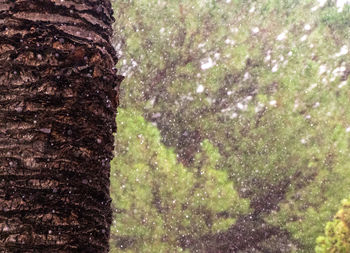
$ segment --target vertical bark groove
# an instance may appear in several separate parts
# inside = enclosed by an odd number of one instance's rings
[[[112,33],[111,25],[113,21],[111,6],[108,0],[78,0],[72,1],[50,0],[0,0],[0,252],[108,252],[109,228],[112,220],[109,193],[109,163],[112,157],[114,139],[112,134],[116,131],[115,118],[116,108],[118,104],[118,90],[121,79],[114,67],[117,61],[116,55],[110,41]]]

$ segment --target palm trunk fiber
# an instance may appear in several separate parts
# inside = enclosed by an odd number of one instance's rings
[[[117,61],[111,42],[113,17],[110,2],[105,0],[0,0],[0,252],[108,252],[109,230],[112,218],[110,205],[109,186],[110,161],[112,157],[118,90],[121,79],[116,73],[115,65]]]

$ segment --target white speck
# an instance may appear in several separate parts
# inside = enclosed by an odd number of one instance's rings
[[[285,40],[287,37],[287,32],[289,31],[286,30],[284,31],[280,34],[278,35],[276,39],[279,41]]]
[[[311,91],[313,89],[318,85],[317,83],[313,83],[313,85],[312,83],[308,89],[306,89],[306,92],[305,90],[306,93]]]
[[[314,108],[316,108],[320,106],[320,103],[318,102],[316,102],[313,107]]]
[[[235,43],[235,41],[230,39],[226,39],[224,42],[229,45],[234,45]]]
[[[47,134],[51,133],[51,128],[42,128],[38,130],[42,132],[44,133],[48,133]]]
[[[259,32],[260,31],[258,27],[254,27],[253,29],[252,27],[252,32],[255,34]]]
[[[198,48],[201,48],[205,46],[205,43],[200,43],[198,46]]]
[[[258,104],[255,108],[255,112],[258,113],[259,112],[265,107],[264,104],[260,103],[258,103]]]
[[[249,13],[253,13],[255,11],[255,7],[254,6],[250,8]]]
[[[237,118],[238,114],[234,112],[234,114],[233,112],[230,116],[231,119]]]
[[[221,112],[226,112],[234,110],[236,108],[229,107],[227,108],[221,109]]]
[[[155,113],[153,113],[151,117],[153,118],[151,119],[156,119],[160,117],[161,117],[161,113],[159,112]]]
[[[348,133],[350,132],[350,127],[347,127],[346,130],[347,134]]]
[[[204,90],[204,86],[202,85],[198,85],[196,91],[198,93],[202,93]]]
[[[248,109],[248,105],[246,104],[241,103],[237,103],[236,105],[238,109],[243,110],[241,111],[246,111]]]
[[[206,101],[211,105],[212,104],[214,100],[212,98],[208,97],[207,96]]]
[[[230,30],[232,31],[230,32],[236,33],[240,30],[236,27],[232,27]]]
[[[215,53],[214,56],[215,59],[219,59],[220,57],[220,53]]]
[[[345,81],[341,82],[338,86],[338,88],[340,88],[344,87],[347,83],[348,82]]]
[[[276,106],[277,105],[277,101],[275,100],[271,100],[270,102],[269,100],[269,104],[272,106]]]
[[[307,39],[308,35],[303,35],[300,39],[301,42],[305,41]]]
[[[315,6],[311,8],[311,12],[315,12],[319,7],[320,6]]]
[[[271,71],[273,72],[277,72],[278,68],[278,64],[277,64],[275,65],[274,65]]]
[[[311,28],[312,27],[308,24],[307,23],[304,27],[304,30],[309,31]]]
[[[185,100],[193,101],[195,99],[190,95],[185,96],[181,97]]]
[[[226,3],[230,3],[232,1],[230,0],[226,0]]]
[[[237,103],[237,108],[241,110],[247,109],[246,108],[246,106],[241,103]]]
[[[149,104],[154,105],[155,101],[155,97],[154,97],[148,101],[151,103]]]
[[[342,46],[342,47],[339,52],[335,54],[335,57],[338,57],[348,54],[348,47],[349,46],[346,45]]]
[[[243,81],[245,81],[249,79],[250,77],[249,71],[248,73],[247,71],[244,75],[244,77]]]
[[[21,106],[19,106],[15,108],[15,111],[18,112],[22,112],[23,111],[23,107]]]
[[[327,71],[327,69],[326,65],[321,65],[319,68],[319,74],[321,75]]]
[[[250,96],[245,97],[245,99],[243,100],[247,101],[251,101],[253,97],[249,95]]]
[[[341,66],[336,68],[335,68],[332,73],[332,74],[336,76],[340,76],[346,71],[346,67],[345,66]]]
[[[215,65],[215,61],[214,63],[213,61],[210,56],[205,62],[201,64],[201,69],[204,70],[211,68]]]
[[[166,28],[162,27],[159,32],[162,33],[166,30],[164,29]]]
[[[302,138],[301,141],[302,144],[306,144],[307,140],[306,142],[306,139]]]
[[[290,50],[288,53],[288,56],[292,56],[293,54],[292,50],[291,52]]]

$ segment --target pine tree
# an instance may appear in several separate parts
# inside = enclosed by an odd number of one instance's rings
[[[116,137],[116,149],[117,157],[112,161],[111,180],[111,194],[115,211],[115,217],[112,229],[111,245],[114,252],[162,252],[178,252],[190,247],[192,242],[207,234],[212,234],[224,231],[234,224],[239,214],[247,213],[249,206],[248,201],[240,198],[234,188],[225,171],[216,169],[217,162],[220,158],[218,151],[209,141],[205,140],[201,145],[201,152],[196,155],[196,167],[187,168],[177,161],[174,151],[164,146],[161,142],[159,130],[143,118],[139,112],[130,109],[128,110],[120,110],[117,118],[120,128]]]
[[[147,120],[157,125],[165,145],[174,148],[180,162],[187,167],[195,166],[197,152],[201,150],[200,143],[207,138],[218,149],[221,157],[216,166],[227,173],[242,197],[249,198],[252,212],[240,218],[231,229],[212,237],[211,245],[218,245],[216,238],[239,238],[239,232],[246,239],[243,244],[229,239],[217,249],[210,248],[209,252],[228,250],[237,246],[249,252],[260,251],[269,252],[268,245],[282,245],[288,251],[296,248],[301,252],[312,252],[315,247],[315,239],[323,232],[323,225],[336,211],[336,204],[350,192],[349,153],[350,111],[348,106],[349,96],[349,32],[350,8],[346,5],[340,10],[332,0],[321,6],[317,0],[303,1],[275,0],[253,1],[129,1],[116,4],[120,14],[117,18],[116,29],[125,31],[116,35],[115,43],[125,63],[122,71],[131,77],[126,79],[123,100],[124,105],[142,112]],[[268,234],[256,229],[243,228],[265,227]]]

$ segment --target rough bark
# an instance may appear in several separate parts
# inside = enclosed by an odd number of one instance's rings
[[[111,213],[109,191],[109,163],[112,157],[115,126],[115,117],[120,77],[116,75],[115,63],[117,59],[110,41],[112,33],[111,25],[113,21],[111,6],[108,0],[0,0],[0,252],[108,252],[109,230],[112,218]]]

